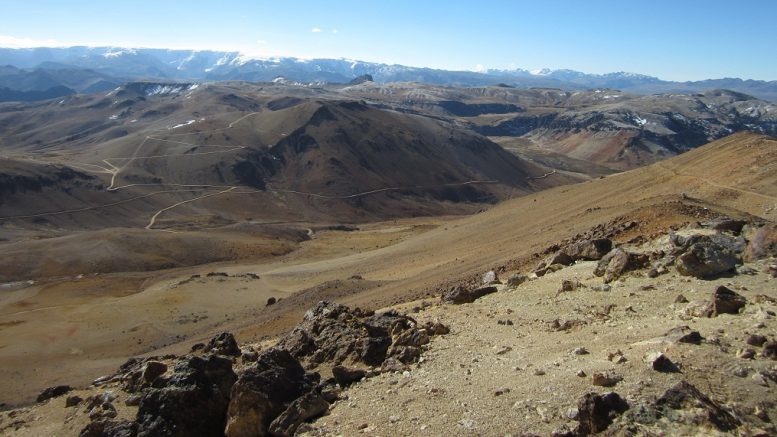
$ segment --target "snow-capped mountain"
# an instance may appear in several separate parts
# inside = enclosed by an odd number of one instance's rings
[[[540,87],[574,90],[598,88],[609,88],[644,94],[664,92],[681,93],[693,93],[715,88],[725,88],[750,94],[762,98],[777,101],[777,81],[771,82],[735,79],[722,79],[694,82],[672,82],[641,74],[622,72],[603,74],[591,74],[565,69],[552,70],[545,68],[531,71],[523,69],[468,71],[456,71],[368,62],[346,59],[304,59],[288,57],[259,58],[235,51],[185,50],[112,47],[78,47],[56,48],[39,47],[22,49],[0,48],[0,66],[8,65],[28,71],[53,70],[62,71],[88,70],[97,75],[114,79],[106,82],[144,79],[182,81],[229,80],[270,81],[278,77],[305,83],[335,82],[346,83],[359,76],[370,75],[378,82],[402,82],[411,81],[442,85],[477,86],[501,84],[523,88]],[[79,92],[86,90],[90,86],[71,82],[66,87]]]

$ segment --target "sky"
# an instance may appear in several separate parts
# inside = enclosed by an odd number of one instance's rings
[[[728,77],[777,81],[777,0],[658,0],[640,1],[618,0],[473,0],[469,1],[405,0],[386,1],[354,0],[290,1],[180,1],[158,0],[111,1],[59,0],[1,0],[0,46],[63,46],[74,45],[234,50],[257,56],[279,56],[345,58],[384,63],[458,70],[567,68],[593,74],[624,71],[651,75],[667,80],[694,80]]]

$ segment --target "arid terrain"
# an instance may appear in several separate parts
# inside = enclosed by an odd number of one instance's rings
[[[737,122],[729,109],[751,104],[755,130],[774,132],[773,105],[725,92],[692,97],[622,95],[606,111],[597,94],[489,87],[459,90],[439,87],[365,83],[321,89],[273,84],[128,84],[106,94],[78,95],[48,102],[0,105],[0,288],[0,401],[9,411],[0,414],[0,432],[12,435],[78,435],[86,426],[102,427],[80,435],[159,435],[189,427],[151,408],[150,398],[177,391],[184,375],[201,364],[180,364],[195,346],[224,331],[234,334],[244,351],[228,352],[241,379],[257,360],[273,369],[298,361],[326,381],[340,363],[366,372],[366,378],[326,401],[329,414],[297,429],[298,423],[323,413],[309,414],[275,434],[345,435],[546,434],[586,422],[568,414],[585,393],[604,390],[591,384],[592,374],[610,369],[623,379],[610,387],[632,406],[649,408],[674,384],[685,380],[707,395],[729,427],[697,422],[692,432],[772,433],[774,369],[766,343],[775,341],[774,223],[777,218],[777,139],[748,131],[726,136]],[[330,356],[311,356],[303,339],[289,335],[321,300],[361,309],[343,320],[355,323],[377,310],[376,323],[398,324],[393,308],[414,318],[407,343],[397,343],[400,332],[386,331],[389,357],[376,363],[354,355],[360,346],[334,350]],[[737,265],[703,279],[679,272],[672,258],[653,276],[650,264],[687,250],[669,236],[725,234],[738,259]],[[537,268],[537,264],[575,241],[605,239],[630,254],[605,291],[595,269],[601,256]],[[747,302],[740,313],[706,317],[690,314],[678,294],[692,301],[709,298],[720,284],[740,294]],[[614,425],[625,432],[688,433],[693,421],[682,418],[648,421],[621,413]],[[501,277],[495,292],[463,306],[440,302],[443,293],[476,290],[489,270]],[[66,395],[32,404],[44,388],[69,385],[82,400],[65,409]],[[706,339],[698,346],[661,339],[679,325],[688,325]],[[662,351],[678,368],[670,372],[651,370],[642,357]],[[233,428],[226,435],[241,435],[239,413],[200,425]],[[167,368],[144,383],[134,381],[151,357]],[[202,359],[222,370],[231,388],[232,364],[206,352]],[[693,129],[678,128],[677,116],[655,112],[672,104]],[[302,392],[273,406],[270,421],[303,396]],[[725,218],[745,225],[717,231],[705,223]],[[434,334],[435,321],[451,331],[418,345],[418,336]],[[316,385],[295,373],[295,391]],[[170,422],[148,424],[144,414],[158,414]],[[750,334],[766,336],[759,346],[744,344]],[[527,274],[527,282],[507,284],[512,274]],[[129,434],[105,430],[122,420]],[[248,408],[233,394],[230,409]],[[95,395],[108,391],[114,399],[97,402]],[[143,358],[117,371],[130,356]],[[708,115],[690,114],[704,104]],[[751,347],[753,358],[736,356]],[[621,126],[626,116],[634,127]]]

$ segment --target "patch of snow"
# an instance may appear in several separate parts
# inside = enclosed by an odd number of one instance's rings
[[[111,115],[109,118],[109,120],[114,120],[118,119],[119,115]]]
[[[644,126],[647,124],[647,120],[636,115],[634,115],[634,117],[633,121],[639,126]]]
[[[134,119],[129,122],[131,123],[135,123],[139,120],[136,119]]]
[[[178,124],[170,128],[171,130],[174,129],[190,125],[196,122],[196,120],[192,119],[193,120],[189,120],[184,123]]]

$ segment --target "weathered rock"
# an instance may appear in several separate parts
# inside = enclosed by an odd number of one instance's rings
[[[328,411],[329,407],[329,403],[317,392],[311,391],[294,400],[270,425],[269,430],[270,435],[274,436],[283,437],[293,436],[299,425],[308,420],[322,415]]]
[[[777,341],[772,341],[764,344],[761,353],[761,357],[768,358],[773,360],[777,360]]]
[[[572,265],[574,263],[574,259],[570,255],[563,251],[557,251],[552,255],[545,260],[545,264],[549,266],[556,264],[566,266]]]
[[[670,329],[666,334],[667,339],[673,342],[696,344],[700,344],[703,339],[698,331],[694,330],[687,326],[680,326]]]
[[[689,302],[687,298],[684,295],[680,294],[675,298],[674,303],[687,303]]]
[[[455,304],[462,304],[471,303],[485,295],[497,292],[497,288],[493,286],[486,286],[473,289],[462,287],[457,287],[443,295],[442,299],[444,303]]]
[[[342,387],[346,387],[350,385],[355,382],[359,381],[366,376],[366,371],[362,369],[348,368],[344,366],[334,366],[332,369],[332,373],[334,377],[338,384]]]
[[[595,372],[592,376],[592,384],[596,386],[610,387],[615,385],[623,379],[620,376],[610,372]]]
[[[750,261],[771,257],[777,257],[777,225],[771,223],[756,229],[748,235],[748,244],[745,250],[744,259]]]
[[[612,422],[613,418],[629,409],[629,405],[616,393],[610,392],[603,395],[595,393],[586,393],[578,402],[578,406],[576,418],[578,425],[575,430],[575,435],[580,436],[586,436],[598,433],[606,429]]]
[[[688,304],[685,309],[685,313],[690,316],[708,318],[713,316],[714,312],[714,305],[711,301],[703,300],[696,300],[689,303]]]
[[[594,271],[595,276],[603,276],[605,284],[611,282],[619,277],[625,272],[638,269],[646,266],[650,260],[647,255],[635,253],[630,253],[620,248],[615,248],[601,258]]]
[[[137,423],[128,421],[121,421],[99,420],[90,423],[80,431],[79,437],[136,437],[138,428]]]
[[[563,280],[560,289],[561,293],[562,292],[574,291],[583,285],[577,280]]]
[[[713,293],[713,309],[714,315],[723,314],[738,314],[741,308],[745,306],[747,301],[744,297],[724,286],[718,286]]]
[[[733,270],[737,264],[741,264],[742,260],[738,253],[741,249],[740,244],[732,238],[724,235],[697,235],[681,241],[682,252],[677,257],[675,263],[679,273],[686,276],[692,276],[703,279],[712,278]]]
[[[72,387],[65,385],[60,385],[58,386],[48,387],[41,392],[36,399],[36,402],[40,403],[52,398],[61,396],[71,391]]]
[[[747,337],[746,342],[749,345],[759,347],[763,346],[767,341],[768,340],[766,336],[756,334],[752,334]]]
[[[492,270],[485,273],[482,278],[481,283],[484,285],[489,285],[497,284],[501,283],[496,272]]]
[[[68,396],[66,399],[65,407],[68,408],[74,406],[76,406],[82,402],[83,400],[80,396],[76,395],[71,395],[73,396]]]
[[[266,302],[266,306],[271,306],[277,303],[277,299],[274,297],[269,297]]]
[[[204,352],[209,352],[220,355],[240,357],[241,352],[233,335],[228,332],[224,332],[215,336],[208,342],[204,348]]]
[[[661,415],[672,421],[683,422],[689,422],[696,424],[709,423],[721,431],[730,431],[740,426],[740,421],[702,393],[697,388],[685,381],[681,381],[665,392],[656,402],[656,406],[659,410]]]
[[[144,365],[141,376],[144,381],[148,383],[152,383],[155,379],[164,374],[167,370],[167,365],[161,362],[150,360],[152,361],[147,361]]]
[[[445,325],[439,322],[427,322],[424,326],[424,328],[428,334],[433,336],[438,335],[444,335],[450,333],[450,329]]]
[[[653,370],[661,372],[677,372],[678,370],[677,366],[667,357],[663,353],[659,352],[653,352],[646,355],[645,361]]]
[[[755,356],[755,351],[749,348],[745,348],[737,351],[737,357],[743,359],[753,359]]]
[[[223,431],[231,387],[237,378],[232,369],[232,363],[230,359],[213,355],[202,357],[193,356],[180,358],[175,364],[173,373],[170,377],[157,379],[154,388],[145,389],[138,408],[137,419],[139,437],[162,436],[221,435]]]
[[[288,351],[278,348],[272,348],[262,353],[255,365],[246,369],[232,387],[227,414],[226,428],[221,430],[228,437],[266,436],[271,423],[296,399],[312,390],[318,382],[318,374],[306,373],[300,364]]]
[[[608,253],[612,250],[612,240],[604,238],[602,239],[582,240],[572,243],[565,248],[564,252],[570,256],[573,260],[598,260]]]
[[[516,287],[522,284],[528,280],[530,278],[526,275],[522,274],[514,274],[509,277],[507,281],[507,285],[511,287]]]
[[[704,227],[710,228],[715,230],[722,231],[730,232],[737,235],[741,232],[743,228],[747,223],[745,220],[732,219],[731,217],[721,216],[703,224]]]

